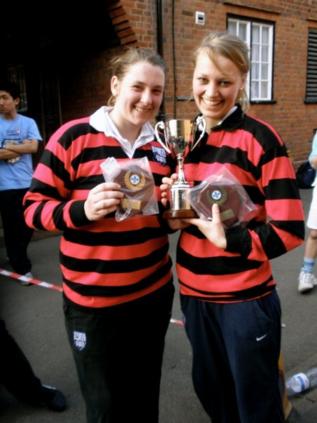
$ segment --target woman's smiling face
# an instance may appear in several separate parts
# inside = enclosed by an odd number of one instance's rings
[[[119,80],[116,76],[112,77],[111,86],[112,93],[116,99],[114,107],[114,113],[123,120],[127,121],[131,124],[137,126],[141,126],[146,122],[152,120],[158,112],[162,101],[165,81],[165,76],[163,71],[159,66],[155,66],[146,62],[139,62],[130,66],[123,79]]]
[[[196,104],[203,116],[214,126],[225,117],[225,116],[236,103],[240,93],[244,89],[245,81],[245,77],[241,73],[237,66],[229,59],[219,54],[215,54],[212,61],[206,52],[202,50],[197,57],[193,78],[193,93]]]

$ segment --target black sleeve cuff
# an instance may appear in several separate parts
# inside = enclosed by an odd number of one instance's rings
[[[76,201],[71,205],[69,213],[70,213],[70,217],[74,225],[78,227],[86,225],[92,222],[86,217],[86,215],[84,209],[84,205],[85,201],[83,200],[79,200],[77,201]]]
[[[242,256],[246,257],[250,254],[251,250],[251,237],[247,228],[239,226],[237,227],[229,228],[226,232],[227,246],[226,251],[233,253],[238,253]]]

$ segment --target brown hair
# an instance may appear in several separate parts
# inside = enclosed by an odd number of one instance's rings
[[[161,56],[152,50],[146,49],[128,48],[122,55],[114,57],[110,62],[111,70],[111,75],[116,77],[120,80],[122,80],[128,71],[131,66],[137,63],[142,62],[148,63],[154,66],[157,66],[161,68],[165,74],[166,70],[166,66],[164,61]],[[111,95],[107,101],[107,105],[113,106],[115,102],[115,97]]]
[[[220,55],[228,59],[234,63],[245,78],[250,68],[248,47],[239,37],[225,32],[211,32],[204,38],[199,46],[194,53],[194,58],[196,63],[198,55],[202,52],[205,52],[213,63],[217,66],[215,55]],[[237,101],[241,106],[243,110],[246,110],[249,104],[248,97],[244,88],[240,93]]]

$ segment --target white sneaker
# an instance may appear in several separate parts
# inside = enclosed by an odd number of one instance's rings
[[[298,291],[301,293],[306,293],[312,290],[317,284],[317,279],[312,273],[308,273],[303,271],[301,271],[298,278],[298,283],[299,281],[298,287]]]
[[[28,281],[27,278],[33,278],[33,276],[31,272],[28,272],[23,275],[22,276],[18,281],[21,286],[30,286],[31,284],[32,283]]]

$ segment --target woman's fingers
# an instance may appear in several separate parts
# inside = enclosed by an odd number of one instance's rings
[[[120,190],[120,185],[113,183],[102,183],[93,188],[88,194],[87,200],[85,202],[84,207],[85,213],[88,219],[92,221],[97,220],[115,211],[120,203],[124,195]]]

